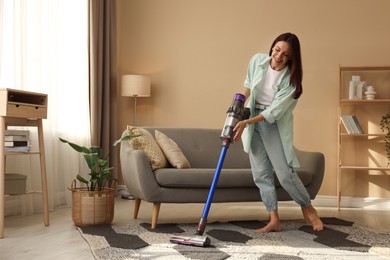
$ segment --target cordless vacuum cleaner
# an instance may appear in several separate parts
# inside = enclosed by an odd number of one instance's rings
[[[238,93],[234,95],[232,103],[227,112],[227,116],[225,122],[221,135],[222,143],[222,149],[211,186],[208,196],[197,230],[196,234],[192,235],[175,234],[171,237],[170,242],[178,244],[188,245],[202,247],[206,247],[210,245],[210,239],[203,235],[207,222],[207,218],[213,198],[227,150],[230,144],[233,139],[235,133],[233,130],[237,123],[242,120],[248,119],[250,115],[250,109],[244,107],[245,99],[246,99],[244,95]]]

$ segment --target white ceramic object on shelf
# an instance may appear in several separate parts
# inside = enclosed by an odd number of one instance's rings
[[[366,98],[367,100],[371,100],[375,99],[376,92],[375,91],[375,90],[373,86],[368,86],[367,89],[366,93],[365,91]]]
[[[352,79],[349,84],[349,99],[351,100],[355,99],[359,99],[359,95],[358,92],[359,92],[358,88],[361,82],[361,77],[357,75],[353,75],[352,78]],[[360,100],[362,95],[363,94],[360,94]]]

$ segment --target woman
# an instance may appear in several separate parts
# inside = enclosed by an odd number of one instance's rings
[[[269,54],[256,54],[249,63],[247,75],[242,93],[247,97],[251,111],[251,115],[249,119],[238,122],[234,129],[235,133],[234,141],[240,141],[242,133],[244,149],[249,155],[254,181],[259,188],[263,203],[270,215],[270,222],[264,227],[257,230],[257,232],[281,231],[281,225],[278,213],[278,207],[273,175],[274,170],[283,188],[287,191],[294,201],[300,205],[306,221],[310,222],[315,231],[323,230],[323,224],[312,205],[307,191],[296,173],[299,163],[295,155],[293,147],[293,111],[302,92],[302,68],[299,38],[291,33],[284,33],[277,37],[272,44]]]

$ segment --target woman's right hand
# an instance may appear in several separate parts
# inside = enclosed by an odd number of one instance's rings
[[[242,120],[244,121],[239,121],[233,129],[233,130],[235,133],[234,137],[233,138],[233,142],[237,142],[240,141],[241,137],[242,134],[247,124],[247,120]]]

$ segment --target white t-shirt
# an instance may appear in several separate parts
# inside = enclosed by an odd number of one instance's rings
[[[256,87],[258,88],[257,93],[256,99],[257,103],[259,103],[263,105],[271,105],[272,102],[276,93],[277,87],[280,81],[287,69],[287,65],[282,71],[277,71],[272,69],[270,65],[268,67],[264,80],[260,82],[260,84]]]

